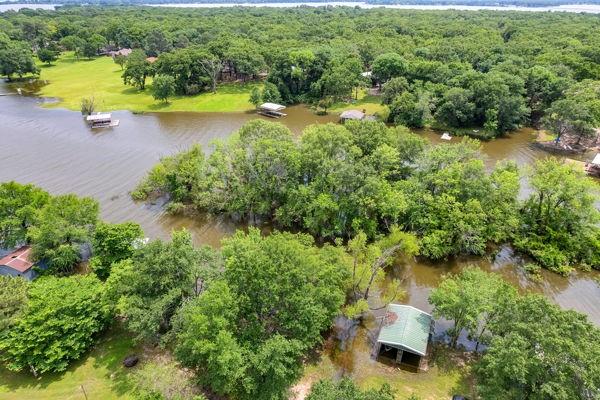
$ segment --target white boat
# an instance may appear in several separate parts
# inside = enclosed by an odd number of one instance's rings
[[[448,141],[452,139],[452,137],[448,132],[444,132],[441,136],[442,141],[443,140],[447,140]]]

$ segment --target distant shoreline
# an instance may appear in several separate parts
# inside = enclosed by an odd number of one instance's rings
[[[251,6],[280,7],[305,5],[310,6],[358,6],[362,8],[370,8],[381,7],[399,9],[421,9],[442,10],[446,9],[483,10],[487,9],[500,10],[529,10],[546,9],[550,11],[591,12],[600,12],[600,0],[590,0],[583,2],[564,0],[403,0],[347,0],[343,1],[313,0],[306,1],[300,0],[252,0],[246,1],[224,0],[203,0],[195,1],[183,0],[179,1],[145,0],[67,0],[59,3],[49,0],[41,0],[29,1],[0,1],[0,5],[7,9],[30,8],[38,8],[47,9],[54,7],[74,5],[127,6],[133,5],[190,8],[201,7]]]

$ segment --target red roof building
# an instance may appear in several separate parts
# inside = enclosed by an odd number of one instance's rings
[[[30,261],[29,257],[32,249],[28,246],[23,246],[0,259],[0,275],[17,276],[22,276],[30,280],[34,278],[32,267],[34,266],[34,262]]]

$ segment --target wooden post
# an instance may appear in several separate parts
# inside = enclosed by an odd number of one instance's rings
[[[404,351],[400,349],[398,349],[397,353],[396,362],[397,364],[401,364],[401,361],[403,354]]]

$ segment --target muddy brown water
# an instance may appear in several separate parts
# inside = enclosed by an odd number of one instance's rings
[[[197,244],[219,245],[221,239],[241,226],[217,217],[207,217],[193,219],[167,215],[160,203],[148,204],[132,202],[128,194],[160,157],[174,153],[198,142],[209,151],[212,140],[225,138],[252,118],[263,118],[251,113],[156,113],[137,115],[123,111],[112,113],[120,121],[120,125],[114,129],[92,130],[86,125],[78,112],[40,108],[41,98],[11,95],[0,97],[0,181],[14,180],[23,183],[33,183],[55,194],[72,192],[82,196],[91,196],[100,202],[102,219],[111,222],[135,221],[140,224],[148,237],[167,239],[172,230],[184,227],[191,231]],[[588,315],[591,321],[600,326],[600,288],[593,279],[600,274],[576,272],[567,278],[544,272],[540,283],[530,281],[518,266],[519,261],[509,249],[503,249],[495,259],[477,258],[464,258],[438,264],[430,264],[415,260],[399,263],[394,273],[404,280],[407,293],[403,301],[425,310],[431,309],[427,301],[428,292],[438,284],[443,274],[458,271],[468,265],[477,265],[483,269],[497,272],[524,290],[531,290],[543,293],[565,308],[577,310]],[[531,130],[524,129],[507,137],[484,143],[483,149],[488,167],[502,159],[513,159],[522,167],[547,154],[529,146],[536,134]],[[298,135],[306,125],[336,121],[336,116],[316,116],[306,108],[295,106],[287,109],[288,116],[279,120]],[[420,132],[432,142],[441,142],[439,135],[433,132]],[[0,83],[0,93],[10,92],[6,85]]]

